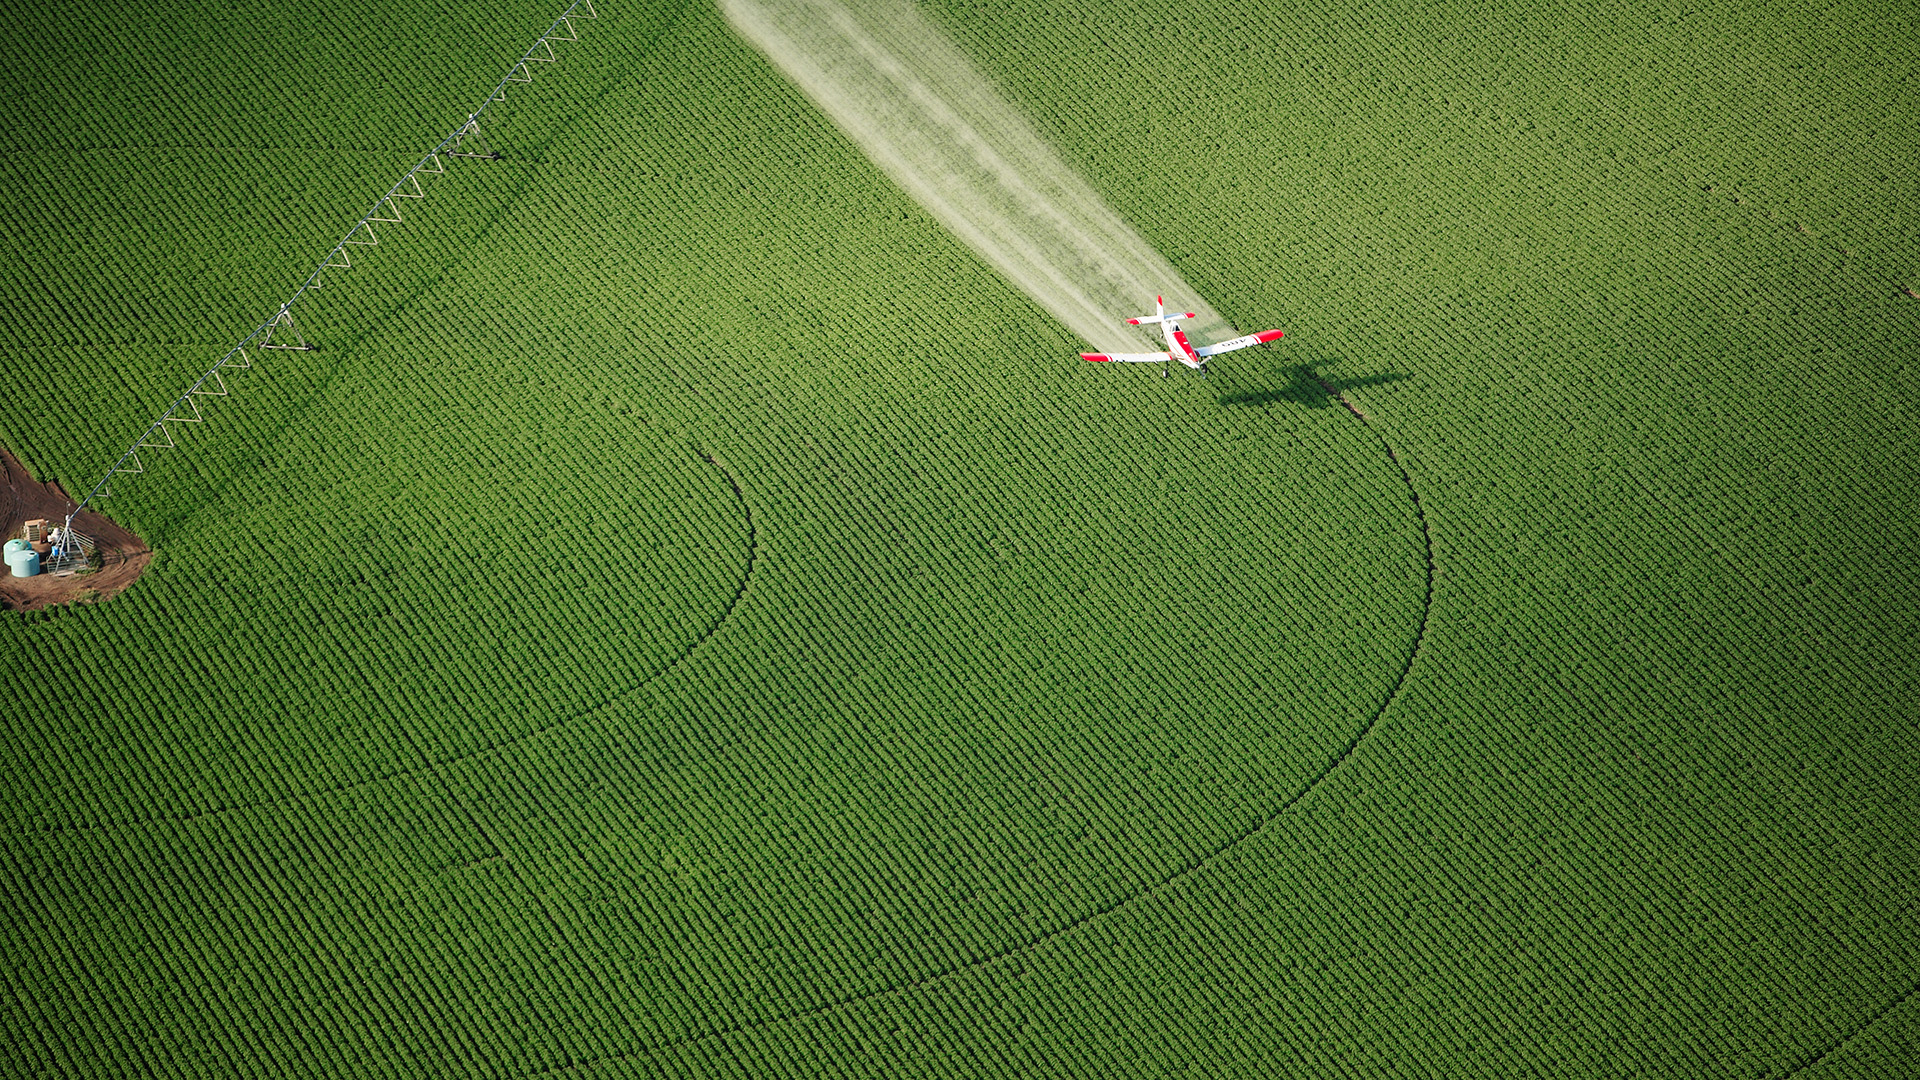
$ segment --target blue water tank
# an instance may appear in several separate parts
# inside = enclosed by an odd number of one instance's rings
[[[30,546],[26,540],[18,538],[13,538],[6,541],[4,547],[5,558],[10,559],[18,551],[30,548]]]
[[[25,578],[37,575],[40,569],[40,555],[29,547],[24,546],[19,549],[9,548],[4,557],[12,577]]]

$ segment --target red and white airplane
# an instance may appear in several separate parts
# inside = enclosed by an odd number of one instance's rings
[[[1190,344],[1178,322],[1198,318],[1194,312],[1167,314],[1163,297],[1156,297],[1156,314],[1127,320],[1128,325],[1160,324],[1168,347],[1167,352],[1137,353],[1080,353],[1083,360],[1098,362],[1159,363],[1175,360],[1205,375],[1207,358],[1220,354],[1279,339],[1285,335],[1281,330],[1273,329],[1198,348]]]

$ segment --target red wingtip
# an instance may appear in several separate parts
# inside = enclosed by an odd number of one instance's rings
[[[1259,343],[1265,343],[1284,337],[1284,332],[1276,329],[1265,331],[1255,335]]]
[[[1109,354],[1087,353],[1081,353],[1080,355],[1083,360],[1095,362],[1104,362],[1109,360]]]
[[[1164,306],[1164,298],[1161,296],[1156,296],[1156,302],[1160,305]]]
[[[1141,324],[1139,319],[1128,319],[1126,324],[1137,326]]]

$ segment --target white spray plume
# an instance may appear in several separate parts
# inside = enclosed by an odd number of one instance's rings
[[[1143,340],[1122,321],[1152,311],[1153,297],[1165,295],[1169,309],[1199,313],[1192,325],[1201,341],[1232,331],[1173,267],[1115,213],[1052,149],[1016,107],[1002,97],[937,26],[905,0],[718,0],[736,31],[762,51],[878,165],[944,225],[1068,327],[1101,351],[1138,350]]]

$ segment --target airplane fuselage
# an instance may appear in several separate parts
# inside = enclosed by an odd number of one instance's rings
[[[1161,323],[1169,354],[1190,368],[1197,370],[1204,370],[1204,359],[1198,354],[1190,343],[1184,330],[1176,321],[1168,320]]]

